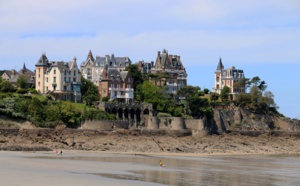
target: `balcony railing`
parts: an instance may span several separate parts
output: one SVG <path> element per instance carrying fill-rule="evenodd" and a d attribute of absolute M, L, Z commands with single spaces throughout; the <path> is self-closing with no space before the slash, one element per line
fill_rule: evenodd
<path fill-rule="evenodd" d="M 120 98 L 126 98 L 126 96 L 124 95 L 118 95 L 115 97 Z"/>
<path fill-rule="evenodd" d="M 109 90 L 112 91 L 126 91 L 127 92 L 134 91 L 134 89 L 132 88 L 111 88 L 110 86 Z"/>

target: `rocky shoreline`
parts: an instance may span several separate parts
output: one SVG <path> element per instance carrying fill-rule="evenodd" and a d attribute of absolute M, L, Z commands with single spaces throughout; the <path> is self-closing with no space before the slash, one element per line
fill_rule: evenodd
<path fill-rule="evenodd" d="M 119 129 L 112 131 L 82 130 L 81 129 L 0 129 L 0 150 L 13 151 L 43 151 L 66 150 L 100 151 L 111 152 L 146 153 L 159 153 L 217 154 L 298 154 L 300 151 L 299 141 L 300 143 L 300 132 L 268 131 L 230 131 L 220 134 L 211 134 L 203 132 L 202 134 L 195 135 L 191 135 L 191 131 L 175 131 L 153 130 L 129 130 Z"/>

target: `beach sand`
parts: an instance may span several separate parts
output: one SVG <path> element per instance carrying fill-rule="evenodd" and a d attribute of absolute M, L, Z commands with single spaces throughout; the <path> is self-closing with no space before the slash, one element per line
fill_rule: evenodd
<path fill-rule="evenodd" d="M 78 151 L 67 151 L 63 151 L 63 155 L 59 155 L 54 152 L 0 152 L 0 175 L 1 185 L 24 186 L 64 186 L 69 185 L 78 186 L 87 185 L 91 186 L 96 185 L 106 185 L 110 186 L 129 185 L 157 186 L 162 185 L 188 186 L 197 185 L 299 185 L 300 181 L 300 156 L 295 156 L 245 155 L 201 155 L 183 154 L 179 155 L 152 153 L 133 154 L 131 153 L 110 153 Z M 159 167 L 159 161 L 163 161 L 164 167 Z"/>

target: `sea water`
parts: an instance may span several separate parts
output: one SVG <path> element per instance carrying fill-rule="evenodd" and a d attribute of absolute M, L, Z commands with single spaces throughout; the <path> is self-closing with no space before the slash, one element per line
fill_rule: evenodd
<path fill-rule="evenodd" d="M 122 185 L 133 185 L 154 186 L 163 185 L 186 186 L 214 185 L 247 186 L 267 185 L 271 186 L 292 185 L 300 185 L 300 156 L 250 155 L 200 156 L 196 157 L 184 156 L 132 154 L 114 154 L 91 152 L 69 152 L 62 155 L 46 152 L 31 153 L 25 152 L 0 152 L 0 185 L 30 186 L 41 185 L 49 186 L 82 185 L 109 185 L 113 186 Z M 163 161 L 163 167 L 158 163 Z"/>

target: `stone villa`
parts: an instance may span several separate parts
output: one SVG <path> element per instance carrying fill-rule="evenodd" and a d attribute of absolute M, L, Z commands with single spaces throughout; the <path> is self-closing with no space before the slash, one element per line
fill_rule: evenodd
<path fill-rule="evenodd" d="M 113 53 L 111 56 L 107 55 L 104 57 L 96 56 L 96 58 L 94 58 L 92 53 L 90 49 L 87 58 L 80 66 L 80 70 L 84 78 L 85 78 L 91 81 L 97 86 L 99 85 L 100 77 L 103 72 L 106 66 L 107 65 L 111 67 L 113 66 L 114 67 L 120 72 L 130 65 L 131 65 L 131 61 L 129 57 L 115 57 Z"/>
<path fill-rule="evenodd" d="M 77 65 L 77 60 L 75 56 L 72 61 L 68 62 L 60 61 L 49 61 L 45 54 L 43 53 L 40 58 L 36 64 L 36 89 L 39 93 L 44 94 L 50 93 L 54 94 L 56 100 L 69 100 L 77 102 L 81 101 L 81 93 L 80 89 L 81 83 L 81 74 L 79 69 Z"/>
<path fill-rule="evenodd" d="M 138 67 L 142 74 L 146 74 L 148 73 L 155 74 L 159 74 L 163 75 L 163 78 L 157 79 L 148 79 L 157 86 L 162 86 L 166 85 L 167 87 L 167 93 L 171 96 L 169 97 L 173 97 L 181 87 L 187 86 L 187 74 L 185 68 L 182 63 L 179 55 L 172 55 L 167 53 L 169 52 L 165 49 L 164 48 L 162 52 L 158 51 L 155 64 L 152 62 L 148 63 L 141 61 L 138 63 Z"/>
<path fill-rule="evenodd" d="M 245 78 L 243 70 L 239 69 L 236 69 L 234 66 L 231 68 L 224 69 L 221 58 L 220 59 L 217 68 L 215 72 L 215 81 L 213 89 L 213 92 L 220 94 L 222 89 L 226 86 L 230 88 L 230 100 L 234 100 L 236 99 L 238 94 L 241 93 L 245 93 L 245 86 L 243 87 L 236 86 L 239 84 L 237 84 L 240 80 Z"/>

